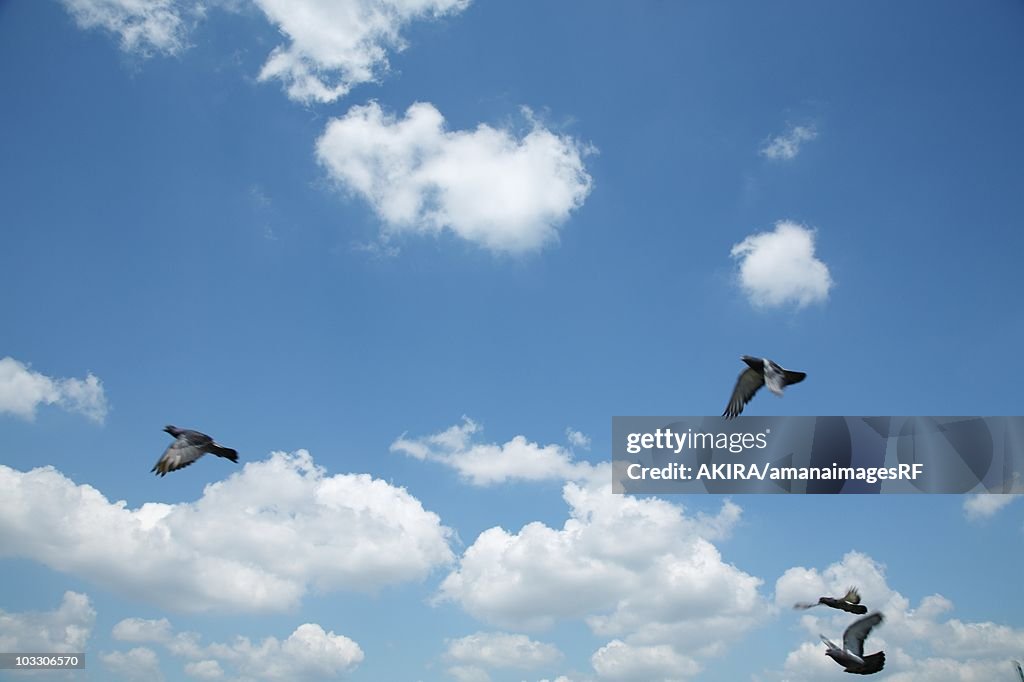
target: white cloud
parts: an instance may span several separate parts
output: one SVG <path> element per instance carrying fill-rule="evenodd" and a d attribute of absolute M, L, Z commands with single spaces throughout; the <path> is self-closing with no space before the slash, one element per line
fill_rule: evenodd
<path fill-rule="evenodd" d="M 792 303 L 799 307 L 826 300 L 833 283 L 828 267 L 815 256 L 815 231 L 792 221 L 778 221 L 773 232 L 766 232 L 751 235 L 732 247 L 731 256 L 739 260 L 739 283 L 753 305 L 763 307 L 774 307 Z"/>
<path fill-rule="evenodd" d="M 766 141 L 760 150 L 761 155 L 773 160 L 791 160 L 798 155 L 804 142 L 814 140 L 818 135 L 817 131 L 814 126 L 798 126 L 791 126 L 786 133 L 773 137 Z"/>
<path fill-rule="evenodd" d="M 972 660 L 962 661 L 946 658 L 935 657 L 920 661 L 909 660 L 904 663 L 909 669 L 887 676 L 887 682 L 918 682 L 924 680 L 928 682 L 987 682 L 991 680 L 1013 680 L 1014 670 L 1011 662 L 1005 659 L 993 660 Z"/>
<path fill-rule="evenodd" d="M 581 480 L 595 475 L 595 468 L 588 463 L 575 461 L 570 450 L 555 444 L 542 446 L 519 435 L 504 444 L 484 443 L 472 443 L 472 437 L 483 429 L 475 422 L 464 415 L 463 423 L 436 434 L 416 439 L 401 437 L 393 442 L 389 449 L 418 459 L 439 462 L 454 469 L 473 485 L 484 486 L 516 480 L 532 481 L 553 480 Z"/>
<path fill-rule="evenodd" d="M 60 607 L 53 611 L 39 612 L 6 612 L 0 609 L 0 652 L 28 652 L 80 653 L 85 651 L 96 617 L 96 613 L 86 595 L 69 591 L 64 594 Z"/>
<path fill-rule="evenodd" d="M 590 449 L 591 439 L 585 434 L 570 427 L 566 429 L 566 435 L 569 442 L 570 446 L 588 450 Z"/>
<path fill-rule="evenodd" d="M 962 682 L 993 679 L 993 672 L 1004 666 L 1007 652 L 1024 650 L 1024 630 L 988 622 L 965 622 L 947 615 L 954 610 L 954 604 L 944 596 L 936 594 L 924 597 L 914 609 L 908 599 L 887 584 L 884 567 L 863 553 L 851 552 L 822 571 L 801 567 L 790 568 L 776 583 L 776 603 L 780 610 L 800 601 L 814 601 L 821 595 L 841 595 L 851 585 L 859 586 L 863 602 L 873 611 L 882 611 L 886 620 L 871 633 L 865 647 L 866 653 L 885 650 L 887 679 L 908 681 L 926 679 L 930 682 Z M 784 670 L 768 674 L 769 679 L 783 679 L 795 682 L 817 680 L 840 671 L 835 663 L 824 657 L 824 649 L 817 637 L 819 632 L 837 641 L 850 622 L 848 614 L 825 608 L 806 612 L 800 619 L 800 624 L 811 641 L 804 642 L 787 656 Z"/>
<path fill-rule="evenodd" d="M 199 500 L 176 504 L 147 503 L 130 510 L 124 501 L 112 503 L 90 485 L 77 485 L 50 466 L 23 473 L 0 464 L 0 556 L 24 557 L 92 581 L 118 593 L 147 600 L 175 611 L 278 611 L 295 607 L 310 587 L 324 592 L 339 589 L 371 591 L 386 585 L 424 578 L 433 568 L 450 563 L 449 530 L 406 491 L 364 474 L 327 475 L 305 450 L 291 454 L 273 453 L 267 460 L 250 463 L 227 479 L 207 486 Z"/>
<path fill-rule="evenodd" d="M 133 618 L 124 620 L 115 625 L 113 632 L 114 638 L 123 641 L 160 643 L 176 656 L 191 661 L 185 666 L 187 674 L 202 679 L 220 679 L 225 676 L 225 665 L 246 679 L 264 680 L 270 682 L 293 680 L 314 680 L 333 679 L 354 669 L 365 657 L 357 643 L 345 636 L 326 631 L 318 624 L 308 623 L 301 625 L 285 640 L 267 637 L 257 644 L 241 635 L 229 644 L 215 643 L 203 646 L 197 633 L 189 632 L 174 632 L 170 623 L 165 618 L 157 621 Z"/>
<path fill-rule="evenodd" d="M 176 0 L 62 0 L 64 4 L 81 29 L 100 28 L 120 36 L 122 50 L 145 55 L 156 52 L 172 55 L 180 53 L 186 47 L 188 26 L 185 21 L 186 15 L 201 13 L 200 5 L 193 3 L 191 8 Z"/>
<path fill-rule="evenodd" d="M 1016 494 L 976 494 L 965 497 L 963 507 L 967 518 L 972 521 L 977 521 L 990 518 L 1022 495 Z"/>
<path fill-rule="evenodd" d="M 479 667 L 473 666 L 456 665 L 448 668 L 447 671 L 450 676 L 458 682 L 491 682 L 491 677 L 487 671 Z"/>
<path fill-rule="evenodd" d="M 375 80 L 388 66 L 387 52 L 403 50 L 405 46 L 400 31 L 415 20 L 430 19 L 460 12 L 469 5 L 469 0 L 254 0 L 267 16 L 291 42 L 286 46 L 279 46 L 271 53 L 260 74 L 260 80 L 281 79 L 290 98 L 303 102 L 331 102 L 343 96 L 355 85 Z"/>
<path fill-rule="evenodd" d="M 376 80 L 389 69 L 388 55 L 407 48 L 401 32 L 414 21 L 436 19 L 461 12 L 470 4 L 470 0 L 252 0 L 288 42 L 271 51 L 260 72 L 259 81 L 281 80 L 290 99 L 302 102 L 332 102 L 345 95 L 356 85 Z M 145 56 L 157 53 L 176 55 L 188 48 L 188 35 L 193 25 L 206 16 L 207 4 L 238 12 L 248 4 L 230 0 L 215 0 L 211 3 L 194 0 L 61 0 L 80 28 L 104 30 L 118 36 L 124 51 Z"/>
<path fill-rule="evenodd" d="M 633 646 L 618 640 L 613 640 L 592 655 L 592 664 L 601 679 L 614 680 L 626 682 L 672 682 L 685 679 L 700 672 L 700 667 L 693 659 L 679 654 L 668 645 L 646 646 Z"/>
<path fill-rule="evenodd" d="M 483 668 L 513 668 L 530 669 L 556 662 L 562 655 L 554 645 L 533 640 L 525 635 L 500 632 L 478 632 L 449 642 L 446 656 L 454 661 Z"/>
<path fill-rule="evenodd" d="M 90 373 L 83 379 L 69 378 L 55 379 L 31 370 L 28 366 L 8 356 L 0 359 L 0 414 L 7 413 L 28 420 L 34 419 L 39 405 L 56 405 L 70 412 L 82 414 L 94 422 L 103 423 L 108 412 L 108 405 L 101 382 L 97 377 Z"/>
<path fill-rule="evenodd" d="M 187 675 L 202 680 L 217 680 L 225 678 L 225 674 L 219 662 L 215 660 L 210 659 L 187 663 L 184 668 Z"/>
<path fill-rule="evenodd" d="M 160 669 L 158 655 L 152 650 L 145 647 L 137 647 L 125 652 L 110 652 L 100 653 L 99 657 L 108 670 L 127 682 L 161 682 L 165 679 Z"/>
<path fill-rule="evenodd" d="M 462 238 L 497 252 L 519 253 L 535 250 L 557 239 L 559 226 L 583 203 L 591 188 L 591 179 L 584 168 L 583 157 L 591 150 L 569 137 L 555 134 L 531 118 L 532 129 L 522 139 L 512 132 L 481 124 L 473 131 L 447 131 L 442 114 L 429 103 L 414 103 L 401 120 L 385 114 L 377 103 L 352 108 L 345 116 L 331 120 L 316 145 L 316 155 L 334 181 L 367 201 L 385 223 L 383 240 L 405 232 L 433 234 L 447 229 Z"/>
<path fill-rule="evenodd" d="M 679 656 L 708 656 L 722 654 L 725 642 L 733 640 L 773 611 L 758 593 L 759 580 L 726 563 L 708 539 L 727 533 L 739 518 L 739 508 L 727 500 L 716 518 L 685 516 L 681 507 L 663 500 L 611 494 L 609 485 L 596 479 L 587 485 L 567 483 L 562 491 L 571 513 L 561 530 L 534 521 L 513 534 L 497 526 L 483 532 L 464 553 L 457 568 L 443 581 L 436 600 L 456 602 L 473 617 L 504 627 L 528 630 L 548 627 L 563 619 L 583 619 L 595 634 L 623 640 L 629 647 L 668 646 Z"/>

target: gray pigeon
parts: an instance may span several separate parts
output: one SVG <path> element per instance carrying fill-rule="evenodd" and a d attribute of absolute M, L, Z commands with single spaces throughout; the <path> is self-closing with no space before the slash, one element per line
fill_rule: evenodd
<path fill-rule="evenodd" d="M 883 621 L 883 615 L 877 612 L 858 619 L 845 630 L 843 637 L 843 648 L 839 647 L 822 635 L 819 635 L 827 647 L 826 655 L 830 657 L 843 667 L 845 672 L 864 675 L 872 674 L 882 670 L 885 662 L 885 654 L 881 651 L 867 656 L 863 654 L 865 640 L 873 628 Z"/>
<path fill-rule="evenodd" d="M 1013 662 L 1017 673 L 1021 681 L 1024 682 L 1024 669 L 1022 669 L 1021 663 L 1015 660 Z"/>
<path fill-rule="evenodd" d="M 208 452 L 237 463 L 238 459 L 237 451 L 233 449 L 224 447 L 213 441 L 210 436 L 193 430 L 181 429 L 169 424 L 163 430 L 175 438 L 151 470 L 162 477 L 168 473 L 189 466 Z"/>
<path fill-rule="evenodd" d="M 819 605 L 824 605 L 856 614 L 863 614 L 867 613 L 867 608 L 860 603 L 861 599 L 858 591 L 856 587 L 851 587 L 846 594 L 842 598 L 824 597 L 819 598 L 818 603 L 798 603 L 794 605 L 794 609 L 807 609 Z"/>
<path fill-rule="evenodd" d="M 767 385 L 770 391 L 781 397 L 786 386 L 800 382 L 806 378 L 806 373 L 786 370 L 768 358 L 756 358 L 745 355 L 740 358 L 749 366 L 739 376 L 728 404 L 722 415 L 727 419 L 731 419 L 739 415 L 745 406 L 763 385 Z"/>

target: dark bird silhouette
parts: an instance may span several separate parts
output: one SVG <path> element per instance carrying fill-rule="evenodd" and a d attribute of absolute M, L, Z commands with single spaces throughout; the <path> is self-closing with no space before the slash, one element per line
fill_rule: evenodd
<path fill-rule="evenodd" d="M 222 446 L 214 441 L 210 436 L 193 430 L 181 429 L 169 424 L 163 430 L 175 438 L 151 470 L 162 477 L 168 473 L 189 466 L 208 452 L 237 463 L 238 455 L 236 450 Z"/>
<path fill-rule="evenodd" d="M 882 670 L 885 662 L 885 654 L 881 651 L 865 656 L 863 652 L 864 648 L 864 642 L 873 628 L 883 621 L 883 615 L 877 612 L 858 619 L 845 630 L 843 637 L 843 648 L 839 647 L 822 635 L 819 635 L 827 647 L 826 655 L 830 657 L 843 667 L 845 672 L 864 675 L 872 674 Z"/>
<path fill-rule="evenodd" d="M 1021 663 L 1015 660 L 1013 662 L 1017 673 L 1021 681 L 1024 682 L 1024 669 L 1022 669 Z"/>
<path fill-rule="evenodd" d="M 842 598 L 822 597 L 815 603 L 798 603 L 794 605 L 794 609 L 807 609 L 819 605 L 824 605 L 852 613 L 862 615 L 867 613 L 867 608 L 860 603 L 861 599 L 858 591 L 856 587 L 851 587 Z"/>
<path fill-rule="evenodd" d="M 745 355 L 740 358 L 749 366 L 739 376 L 728 404 L 722 415 L 727 419 L 731 419 L 739 415 L 745 406 L 762 386 L 767 385 L 769 389 L 778 396 L 782 396 L 784 388 L 789 385 L 801 382 L 806 378 L 806 373 L 787 370 L 767 358 L 759 358 Z"/>

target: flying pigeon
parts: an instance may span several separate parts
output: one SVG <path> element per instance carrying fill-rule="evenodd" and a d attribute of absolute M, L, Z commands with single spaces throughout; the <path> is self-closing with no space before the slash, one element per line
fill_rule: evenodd
<path fill-rule="evenodd" d="M 728 404 L 722 415 L 727 419 L 731 419 L 739 415 L 745 406 L 763 385 L 767 385 L 769 389 L 778 396 L 782 396 L 784 388 L 789 385 L 797 383 L 805 379 L 807 373 L 787 370 L 767 358 L 756 358 L 744 355 L 740 358 L 749 366 L 739 376 Z"/>
<path fill-rule="evenodd" d="M 867 613 L 867 609 L 864 605 L 860 604 L 861 599 L 858 591 L 856 587 L 851 587 L 846 594 L 842 598 L 822 597 L 815 603 L 798 603 L 794 605 L 794 609 L 808 609 L 818 605 L 824 605 L 856 614 L 862 615 Z"/>
<path fill-rule="evenodd" d="M 211 453 L 237 463 L 238 459 L 237 451 L 233 449 L 224 447 L 217 443 L 208 435 L 193 430 L 181 429 L 169 424 L 163 430 L 175 438 L 151 470 L 162 477 L 168 473 L 188 466 L 207 453 Z"/>
<path fill-rule="evenodd" d="M 1015 660 L 1013 662 L 1017 673 L 1021 681 L 1024 682 L 1024 669 L 1022 669 L 1021 663 Z"/>
<path fill-rule="evenodd" d="M 843 667 L 845 672 L 849 673 L 865 675 L 876 673 L 883 669 L 885 661 L 885 653 L 880 651 L 865 657 L 863 652 L 865 640 L 873 628 L 883 621 L 883 615 L 877 612 L 858 619 L 845 630 L 843 637 L 843 648 L 839 647 L 822 635 L 819 635 L 827 647 L 826 655 L 830 657 Z"/>

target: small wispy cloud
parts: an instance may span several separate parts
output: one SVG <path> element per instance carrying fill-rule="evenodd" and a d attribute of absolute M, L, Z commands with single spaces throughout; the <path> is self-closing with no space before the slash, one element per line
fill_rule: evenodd
<path fill-rule="evenodd" d="M 1015 494 L 978 494 L 967 496 L 964 501 L 963 508 L 967 519 L 971 521 L 978 521 L 992 517 L 1001 510 L 1023 495 Z"/>
<path fill-rule="evenodd" d="M 828 267 L 815 256 L 815 231 L 798 223 L 790 221 L 778 221 L 773 231 L 750 235 L 731 249 L 731 256 L 739 261 L 738 281 L 753 305 L 760 307 L 777 307 L 793 303 L 799 308 L 812 303 L 825 301 L 833 284 Z"/>
<path fill-rule="evenodd" d="M 465 677 L 465 668 L 470 668 L 481 671 L 494 668 L 514 668 L 528 670 L 558 661 L 563 655 L 554 645 L 530 639 L 526 635 L 501 632 L 478 632 L 471 635 L 449 641 L 445 657 L 460 664 L 456 667 L 459 671 L 454 675 L 457 679 L 460 673 Z"/>
<path fill-rule="evenodd" d="M 570 445 L 571 446 L 580 448 L 585 450 L 589 450 L 591 443 L 590 437 L 580 431 L 573 429 L 570 427 L 566 429 L 566 436 Z"/>
<path fill-rule="evenodd" d="M 101 381 L 90 372 L 84 379 L 70 378 L 55 379 L 31 370 L 29 366 L 8 356 L 0 360 L 0 414 L 8 413 L 27 420 L 33 420 L 39 405 L 56 405 L 67 411 L 81 414 L 93 421 L 102 424 L 105 420 L 109 409 Z"/>
<path fill-rule="evenodd" d="M 275 217 L 273 202 L 268 194 L 261 185 L 255 184 L 250 186 L 248 194 L 253 214 L 261 227 L 263 236 L 267 241 L 276 241 L 278 236 L 273 226 L 273 222 Z"/>
<path fill-rule="evenodd" d="M 759 152 L 762 156 L 774 160 L 791 160 L 798 155 L 804 143 L 815 139 L 819 135 L 814 125 L 796 125 L 791 127 L 785 133 L 772 137 L 765 141 Z"/>
<path fill-rule="evenodd" d="M 575 460 L 572 451 L 556 444 L 542 445 L 530 441 L 520 435 L 503 444 L 473 442 L 474 436 L 483 429 L 475 422 L 464 415 L 463 422 L 438 433 L 414 439 L 403 436 L 395 440 L 390 447 L 391 452 L 399 452 L 417 459 L 437 462 L 452 468 L 473 485 L 486 486 L 510 481 L 583 480 L 595 476 L 595 467 L 589 463 Z"/>
<path fill-rule="evenodd" d="M 147 56 L 156 53 L 171 55 L 180 54 L 187 46 L 188 16 L 202 16 L 201 4 L 194 3 L 190 6 L 176 0 L 62 0 L 65 6 L 81 29 L 103 29 L 120 37 L 121 48 L 126 52 Z"/>

